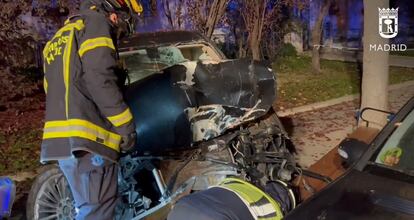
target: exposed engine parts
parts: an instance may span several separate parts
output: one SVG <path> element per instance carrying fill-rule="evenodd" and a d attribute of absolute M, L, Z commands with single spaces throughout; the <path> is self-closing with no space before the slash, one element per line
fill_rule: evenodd
<path fill-rule="evenodd" d="M 301 170 L 296 165 L 293 155 L 288 148 L 290 141 L 282 126 L 276 117 L 269 123 L 252 124 L 245 128 L 241 127 L 237 130 L 230 131 L 222 136 L 206 141 L 201 142 L 191 150 L 180 153 L 172 152 L 159 157 L 155 156 L 139 156 L 131 154 L 122 158 L 120 162 L 120 168 L 119 191 L 122 196 L 122 203 L 120 203 L 117 216 L 124 218 L 133 218 L 151 209 L 164 207 L 169 201 L 173 201 L 177 195 L 176 185 L 183 191 L 187 189 L 196 190 L 202 190 L 219 183 L 223 179 L 229 176 L 238 176 L 262 188 L 270 181 L 280 184 L 289 199 L 284 205 L 287 211 L 295 207 L 297 202 L 296 196 L 289 184 L 296 174 L 300 174 Z M 199 163 L 202 169 L 183 184 L 176 179 L 183 170 L 191 162 Z M 161 161 L 183 161 L 174 170 L 165 183 L 158 165 Z"/>

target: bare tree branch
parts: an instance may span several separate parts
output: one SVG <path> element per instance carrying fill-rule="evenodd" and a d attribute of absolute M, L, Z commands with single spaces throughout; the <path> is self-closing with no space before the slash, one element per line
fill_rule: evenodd
<path fill-rule="evenodd" d="M 224 16 L 227 5 L 230 0 L 187 0 L 187 4 L 189 19 L 193 26 L 198 30 L 210 39 L 217 25 Z"/>
<path fill-rule="evenodd" d="M 183 28 L 183 10 L 184 0 L 162 0 L 163 8 L 164 15 L 167 17 L 168 22 L 170 25 L 171 29 L 176 30 L 174 29 L 179 29 Z"/>

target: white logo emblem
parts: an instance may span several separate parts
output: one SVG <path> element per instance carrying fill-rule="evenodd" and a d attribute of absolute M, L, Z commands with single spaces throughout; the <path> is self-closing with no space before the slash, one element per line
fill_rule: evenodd
<path fill-rule="evenodd" d="M 382 8 L 384 9 L 378 8 L 379 12 L 379 33 L 381 37 L 386 38 L 394 38 L 398 33 L 398 8 L 396 9 L 390 8 L 392 9 L 386 8 L 388 9 Z"/>

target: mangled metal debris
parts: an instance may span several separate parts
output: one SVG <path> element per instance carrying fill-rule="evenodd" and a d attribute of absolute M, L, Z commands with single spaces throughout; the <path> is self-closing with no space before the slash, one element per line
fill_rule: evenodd
<path fill-rule="evenodd" d="M 245 60 L 233 60 L 215 63 L 192 62 L 188 61 L 166 68 L 160 73 L 142 80 L 135 85 L 131 84 L 126 96 L 134 112 L 138 133 L 140 149 L 156 150 L 177 148 L 177 146 L 189 146 L 194 142 L 211 139 L 220 135 L 227 130 L 244 122 L 252 120 L 262 116 L 270 109 L 275 98 L 275 77 L 272 71 L 266 66 L 260 63 L 245 59 Z M 161 141 L 159 137 L 164 137 Z"/>
<path fill-rule="evenodd" d="M 262 100 L 258 100 L 257 104 L 252 108 L 242 108 L 232 107 L 220 105 L 209 105 L 197 107 L 190 108 L 186 109 L 186 113 L 191 123 L 191 129 L 193 133 L 193 140 L 196 141 L 208 140 L 218 136 L 222 134 L 226 130 L 237 126 L 244 122 L 252 120 L 256 118 L 256 115 L 265 113 L 268 109 L 260 109 L 256 107 Z M 239 114 L 232 114 L 236 112 Z"/>

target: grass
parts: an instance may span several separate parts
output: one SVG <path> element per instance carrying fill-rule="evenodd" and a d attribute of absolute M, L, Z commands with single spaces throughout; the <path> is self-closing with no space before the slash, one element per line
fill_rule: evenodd
<path fill-rule="evenodd" d="M 355 63 L 336 61 L 321 60 L 321 74 L 316 74 L 312 73 L 310 57 L 296 56 L 291 56 L 282 58 L 273 64 L 273 69 L 276 70 L 278 82 L 278 106 L 282 109 L 318 102 L 341 97 L 346 95 L 355 94 L 360 92 L 360 85 L 361 79 L 360 72 L 360 67 Z M 390 84 L 395 84 L 411 80 L 414 80 L 414 69 L 410 68 L 390 67 Z"/>
<path fill-rule="evenodd" d="M 37 129 L 33 130 L 28 130 L 20 131 L 14 134 L 8 135 L 7 139 L 5 134 L 0 134 L 0 161 L 1 159 L 0 168 L 0 175 L 10 174 L 14 174 L 21 171 L 32 171 L 40 166 L 39 160 L 40 148 L 40 139 L 42 131 L 41 129 Z"/>

